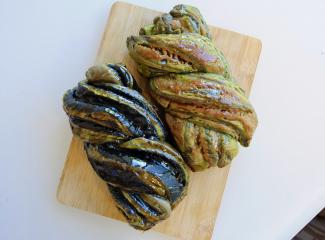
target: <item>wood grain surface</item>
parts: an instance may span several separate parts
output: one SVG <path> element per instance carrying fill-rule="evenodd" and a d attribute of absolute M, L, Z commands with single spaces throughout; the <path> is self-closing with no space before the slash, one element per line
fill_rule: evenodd
<path fill-rule="evenodd" d="M 217 215 L 229 170 L 229 166 L 221 169 L 217 168 L 210 169 L 203 172 L 192 173 L 187 197 L 179 204 L 168 219 L 155 226 L 152 230 L 161 232 L 181 239 L 192 240 L 202 240 L 211 239 Z M 105 183 L 100 179 L 92 169 L 85 155 L 82 142 L 78 138 L 73 137 L 57 192 L 57 199 L 64 204 L 119 220 L 125 221 L 122 215 L 117 209 Z M 97 56 L 96 63 L 111 62 L 124 62 L 143 90 L 146 98 L 150 99 L 147 89 L 147 80 L 141 77 L 136 71 L 135 64 L 128 55 L 126 44 L 126 38 L 131 35 L 137 35 L 141 27 L 152 22 L 153 18 L 161 13 L 152 10 L 121 2 L 117 2 L 112 6 Z M 261 44 L 260 40 L 241 34 L 215 27 L 210 27 L 216 45 L 223 51 L 231 66 L 233 76 L 248 94 L 252 83 L 261 49 Z"/>

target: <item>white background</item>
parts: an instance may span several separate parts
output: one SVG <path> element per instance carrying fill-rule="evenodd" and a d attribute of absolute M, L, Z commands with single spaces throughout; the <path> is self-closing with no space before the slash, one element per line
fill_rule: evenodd
<path fill-rule="evenodd" d="M 252 35 L 262 39 L 263 47 L 250 99 L 257 110 L 260 122 L 251 147 L 240 151 L 239 157 L 233 162 L 216 225 L 213 239 L 224 240 L 266 240 L 289 239 L 301 229 L 325 204 L 325 148 L 324 144 L 325 124 L 325 2 L 313 0 L 304 1 L 262 0 L 219 0 L 215 1 L 182 1 L 199 7 L 209 24 Z M 113 239 L 171 239 L 158 233 L 140 233 L 123 223 L 61 205 L 55 199 L 56 190 L 71 138 L 68 120 L 63 111 L 61 99 L 64 91 L 83 79 L 84 72 L 94 61 L 112 1 L 82 1 L 78 0 L 30 1 L 0 0 L 0 101 L 1 105 L 0 120 L 0 239 Z M 129 2 L 163 11 L 169 11 L 178 1 L 134 1 Z M 213 191 L 215 183 L 207 183 L 207 190 Z"/>

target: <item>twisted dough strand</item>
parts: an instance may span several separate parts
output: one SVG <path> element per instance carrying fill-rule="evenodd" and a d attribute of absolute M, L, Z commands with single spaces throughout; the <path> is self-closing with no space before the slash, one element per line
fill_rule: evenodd
<path fill-rule="evenodd" d="M 213 166 L 224 167 L 238 154 L 238 142 L 244 146 L 248 146 L 251 140 L 257 124 L 257 116 L 245 93 L 237 83 L 232 79 L 229 66 L 222 52 L 216 48 L 210 37 L 208 28 L 198 9 L 185 5 L 177 5 L 171 12 L 155 19 L 153 24 L 140 29 L 140 36 L 132 36 L 127 39 L 127 44 L 130 56 L 137 62 L 139 72 L 150 79 L 150 84 L 152 95 L 155 99 L 165 110 L 166 121 L 178 147 L 189 166 L 195 171 L 203 170 Z"/>
<path fill-rule="evenodd" d="M 167 218 L 171 211 L 186 194 L 188 182 L 188 173 L 181 156 L 169 145 L 165 141 L 166 135 L 165 130 L 153 107 L 136 91 L 132 89 L 135 84 L 131 75 L 123 65 L 117 64 L 109 64 L 91 67 L 86 74 L 87 79 L 79 83 L 77 87 L 66 92 L 63 99 L 64 109 L 68 115 L 73 133 L 84 141 L 84 147 L 89 161 L 99 177 L 105 181 L 119 209 L 134 228 L 144 230 L 151 228 L 158 222 Z"/>

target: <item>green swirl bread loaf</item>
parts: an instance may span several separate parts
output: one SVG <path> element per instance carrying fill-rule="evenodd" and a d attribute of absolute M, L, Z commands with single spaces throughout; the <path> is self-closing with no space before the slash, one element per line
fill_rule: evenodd
<path fill-rule="evenodd" d="M 245 93 L 231 76 L 230 68 L 225 57 L 221 51 L 217 49 L 212 41 L 206 24 L 198 10 L 194 7 L 183 5 L 177 5 L 170 14 L 157 17 L 152 25 L 146 26 L 140 30 L 140 36 L 130 36 L 127 40 L 127 45 L 130 55 L 138 65 L 138 71 L 144 76 L 150 79 L 150 86 L 152 95 L 155 99 L 165 110 L 166 121 L 178 147 L 189 166 L 195 171 L 203 170 L 212 166 L 224 167 L 238 154 L 238 143 L 245 147 L 249 145 L 258 122 L 256 114 Z"/>
<path fill-rule="evenodd" d="M 67 91 L 63 99 L 64 110 L 69 117 L 71 127 L 74 134 L 84 141 L 84 147 L 89 161 L 100 178 L 106 182 L 118 208 L 133 227 L 142 230 L 146 230 L 152 227 L 158 222 L 167 218 L 172 210 L 186 194 L 188 183 L 188 173 L 184 161 L 178 152 L 166 143 L 166 132 L 162 123 L 152 106 L 133 88 L 135 84 L 131 75 L 123 65 L 117 64 L 102 65 L 91 67 L 86 74 L 87 79 L 79 83 L 77 87 Z"/>

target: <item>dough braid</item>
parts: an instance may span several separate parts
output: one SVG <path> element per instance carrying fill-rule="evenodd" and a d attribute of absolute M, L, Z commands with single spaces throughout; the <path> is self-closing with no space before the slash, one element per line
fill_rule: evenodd
<path fill-rule="evenodd" d="M 154 19 L 154 23 L 141 29 L 139 36 L 131 36 L 126 40 L 130 55 L 138 65 L 138 71 L 144 76 L 150 79 L 151 94 L 155 99 L 165 110 L 166 121 L 178 147 L 189 166 L 196 172 L 213 166 L 224 167 L 238 154 L 238 142 L 243 146 L 248 146 L 251 140 L 257 124 L 257 116 L 244 91 L 233 79 L 226 58 L 220 50 L 216 48 L 210 37 L 208 28 L 197 8 L 184 5 L 178 5 L 170 12 Z"/>
<path fill-rule="evenodd" d="M 88 159 L 99 177 L 105 181 L 118 207 L 129 223 L 136 229 L 147 230 L 160 221 L 165 219 L 169 216 L 171 211 L 186 194 L 188 182 L 188 172 L 180 154 L 165 142 L 166 134 L 162 123 L 152 106 L 133 88 L 135 84 L 131 75 L 122 64 L 105 64 L 92 67 L 86 73 L 87 79 L 79 83 L 77 87 L 67 91 L 63 98 L 64 108 L 69 117 L 71 127 L 74 134 L 83 140 Z"/>

